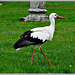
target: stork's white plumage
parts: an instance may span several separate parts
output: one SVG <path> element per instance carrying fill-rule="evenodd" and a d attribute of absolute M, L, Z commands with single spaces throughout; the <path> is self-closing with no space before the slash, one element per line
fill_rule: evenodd
<path fill-rule="evenodd" d="M 35 28 L 32 29 L 28 31 L 21 35 L 21 38 L 14 44 L 14 48 L 17 50 L 20 50 L 22 47 L 32 45 L 38 45 L 36 46 L 35 47 L 35 48 L 32 54 L 32 58 L 31 63 L 32 66 L 33 56 L 35 51 L 37 47 L 39 47 L 42 53 L 49 63 L 51 67 L 51 65 L 52 65 L 49 61 L 48 59 L 43 52 L 41 46 L 38 44 L 43 44 L 44 43 L 48 40 L 52 41 L 53 36 L 55 29 L 55 18 L 58 18 L 66 20 L 66 19 L 62 17 L 57 15 L 56 13 L 51 13 L 53 14 L 50 14 L 49 18 L 51 23 L 50 26 L 41 27 Z"/>

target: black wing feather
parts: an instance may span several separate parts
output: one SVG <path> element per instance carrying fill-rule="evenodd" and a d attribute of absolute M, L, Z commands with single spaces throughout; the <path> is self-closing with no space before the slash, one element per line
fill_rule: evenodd
<path fill-rule="evenodd" d="M 43 42 L 43 41 L 37 38 L 30 37 L 31 33 L 32 33 L 34 32 L 30 30 L 21 35 L 19 40 L 14 44 L 14 47 L 15 49 L 20 48 L 26 46 L 32 45 L 41 44 L 43 43 L 47 41 L 45 41 Z"/>
<path fill-rule="evenodd" d="M 34 31 L 28 30 L 30 31 L 27 31 L 23 34 L 19 37 L 21 38 L 25 38 L 24 37 L 30 36 L 30 34 Z"/>

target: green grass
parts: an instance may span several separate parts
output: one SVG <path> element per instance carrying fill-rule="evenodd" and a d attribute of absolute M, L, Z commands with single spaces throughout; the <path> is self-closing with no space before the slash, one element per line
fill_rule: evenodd
<path fill-rule="evenodd" d="M 46 14 L 49 16 L 50 13 L 54 12 L 63 17 L 67 18 L 67 20 L 56 19 L 56 27 L 54 37 L 52 41 L 47 41 L 46 43 L 42 45 L 43 51 L 46 55 L 49 60 L 54 66 L 49 66 L 48 62 L 47 61 L 41 53 L 41 51 L 37 48 L 34 55 L 33 61 L 33 65 L 31 67 L 31 60 L 32 54 L 34 47 L 34 46 L 25 47 L 21 50 L 20 51 L 16 51 L 13 47 L 14 43 L 19 39 L 21 34 L 30 29 L 36 27 L 41 27 L 50 25 L 50 23 L 48 22 L 21 22 L 18 20 L 22 17 L 27 17 L 25 16 L 29 15 L 28 9 L 30 8 L 30 3 L 28 2 L 21 2 L 23 1 L 17 2 L 9 2 L 5 1 L 7 2 L 0 2 L 1 3 L 4 5 L 0 6 L 0 73 L 48 73 L 75 73 L 75 2 L 55 2 L 46 2 L 46 6 L 47 12 Z M 72 65 L 72 67 L 69 66 Z"/>

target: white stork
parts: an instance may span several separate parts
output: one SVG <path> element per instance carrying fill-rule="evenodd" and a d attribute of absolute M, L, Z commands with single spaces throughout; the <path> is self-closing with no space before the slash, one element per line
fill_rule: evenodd
<path fill-rule="evenodd" d="M 56 13 L 52 13 L 52 15 L 51 13 L 49 17 L 51 24 L 52 25 L 43 27 L 34 28 L 30 30 L 25 32 L 25 33 L 21 35 L 20 39 L 14 44 L 14 48 L 17 50 L 19 50 L 25 46 L 34 45 L 35 45 L 34 52 L 33 50 L 32 56 L 31 65 L 32 65 L 34 53 L 37 47 L 40 47 L 38 48 L 42 51 L 41 52 L 47 60 L 49 63 L 51 67 L 53 65 L 49 62 L 48 58 L 47 58 L 42 50 L 41 46 L 40 45 L 44 43 L 48 40 L 52 41 L 53 36 L 55 29 L 55 18 L 58 18 L 66 20 L 66 19 L 62 17 L 57 15 Z"/>

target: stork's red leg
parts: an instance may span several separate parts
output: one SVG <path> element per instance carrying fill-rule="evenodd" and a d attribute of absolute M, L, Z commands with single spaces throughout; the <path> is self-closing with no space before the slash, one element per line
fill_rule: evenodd
<path fill-rule="evenodd" d="M 48 59 L 42 50 L 42 49 L 43 48 L 39 47 L 42 53 L 47 60 L 51 67 L 52 65 L 49 61 Z"/>
<path fill-rule="evenodd" d="M 32 54 L 31 66 L 32 65 L 34 53 L 37 47 L 36 46 Z"/>

